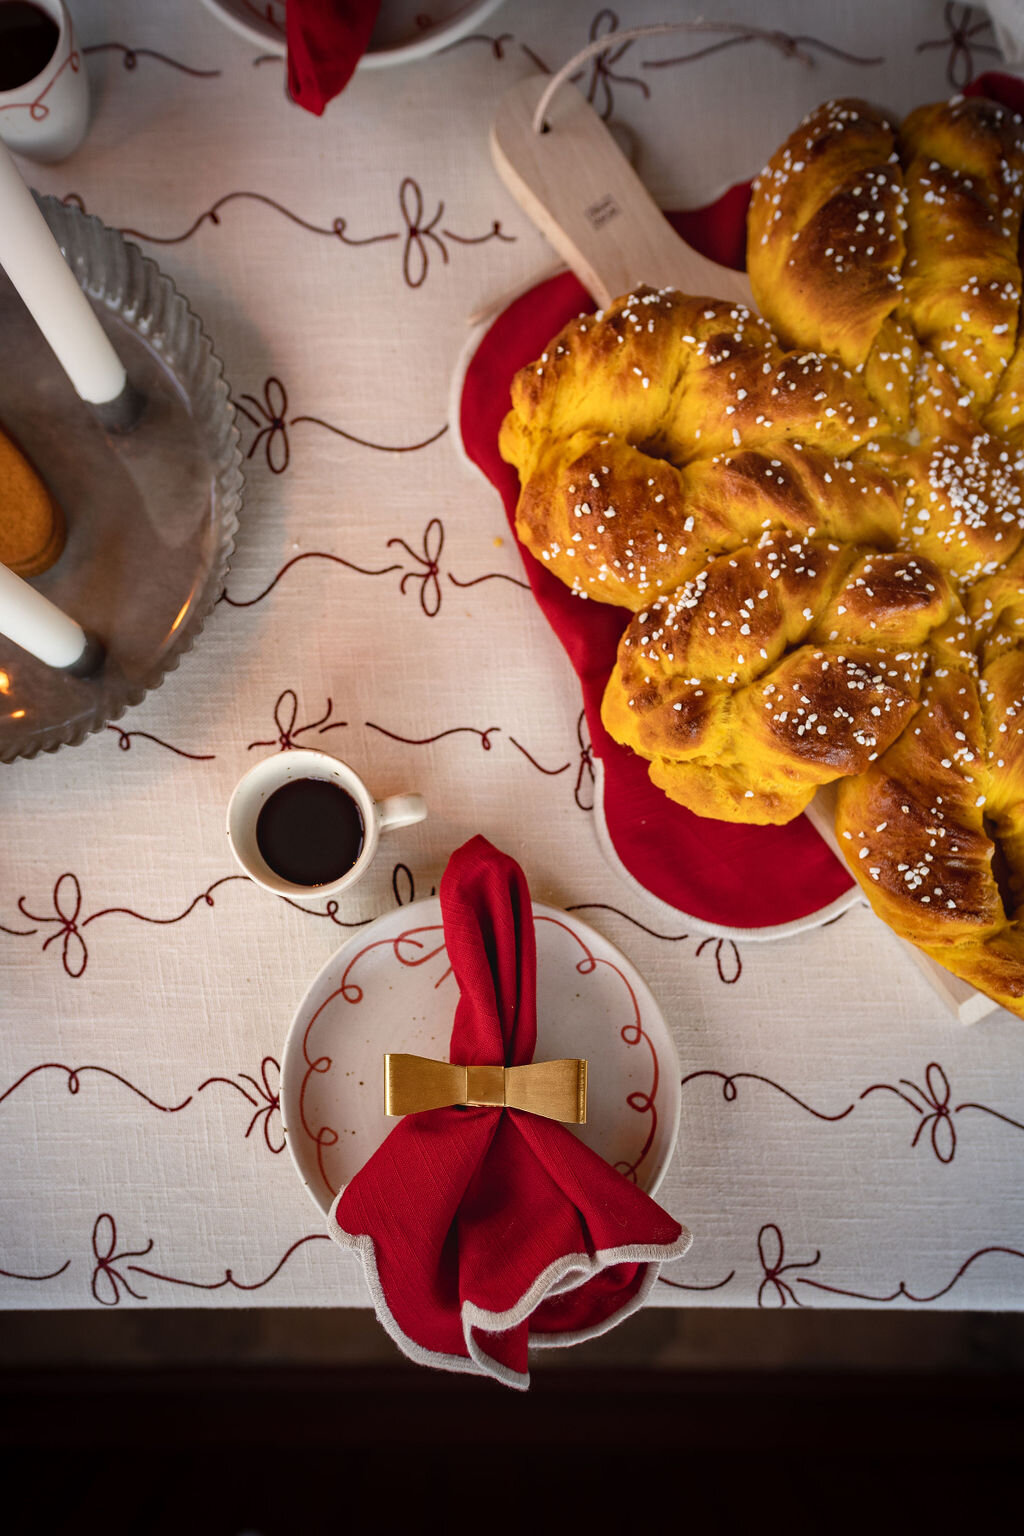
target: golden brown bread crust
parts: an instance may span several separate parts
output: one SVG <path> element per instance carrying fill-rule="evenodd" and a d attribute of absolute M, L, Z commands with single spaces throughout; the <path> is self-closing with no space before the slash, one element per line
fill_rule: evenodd
<path fill-rule="evenodd" d="M 961 586 L 968 586 L 982 576 L 992 574 L 1014 556 L 1024 540 L 1024 445 L 1015 448 L 1005 437 L 961 425 L 951 412 L 942 432 L 927 436 L 892 465 L 892 477 L 903 493 L 903 530 L 901 542 L 941 565 Z"/>
<path fill-rule="evenodd" d="M 905 257 L 902 211 L 905 201 L 893 127 L 885 116 L 862 101 L 832 101 L 808 116 L 754 181 L 748 220 L 748 266 L 760 309 L 778 335 L 792 345 L 811 347 L 841 359 L 849 369 L 862 368 L 876 345 L 882 326 L 901 301 L 900 275 Z"/>
<path fill-rule="evenodd" d="M 834 352 L 863 373 L 865 387 L 897 437 L 880 437 L 863 451 L 888 469 L 904 497 L 903 543 L 941 564 L 962 584 L 992 571 L 1013 555 L 1022 536 L 1019 517 L 1024 503 L 1024 456 L 1013 440 L 1024 435 L 1024 355 L 1017 343 L 1021 285 L 1018 251 L 1024 190 L 1024 136 L 1019 118 L 995 103 L 976 98 L 919 108 L 896 131 L 874 109 L 855 101 L 828 103 L 813 113 L 774 157 L 754 186 L 749 223 L 748 264 L 756 297 L 782 338 Z M 864 232 L 847 240 L 852 198 Z"/>
<path fill-rule="evenodd" d="M 862 770 L 892 743 L 915 710 L 929 635 L 946 632 L 945 644 L 954 656 L 965 624 L 959 603 L 939 569 L 914 557 L 870 551 L 829 541 L 768 534 L 759 544 L 716 558 L 687 585 L 653 603 L 627 626 L 605 695 L 601 717 L 610 734 L 653 762 L 650 776 L 667 794 L 702 815 L 763 823 L 789 821 L 805 807 L 819 784 Z"/>
<path fill-rule="evenodd" d="M 63 517 L 40 478 L 25 456 L 9 436 L 0 427 L 0 562 L 24 578 L 39 575 L 56 562 L 64 546 L 65 530 Z"/>
<path fill-rule="evenodd" d="M 1024 453 L 1006 451 L 1021 434 L 1024 399 L 1024 357 L 1017 342 L 1021 284 L 1018 250 L 1024 189 L 1024 139 L 1019 119 L 995 102 L 963 99 L 917 109 L 896 131 L 863 102 L 830 103 L 816 111 L 778 153 L 754 188 L 747 259 L 759 304 L 783 337 L 836 352 L 853 366 L 863 366 L 864 384 L 896 433 L 908 431 L 913 448 L 900 440 L 874 443 L 865 451 L 888 468 L 905 499 L 904 543 L 943 565 L 961 583 L 993 571 L 1016 551 L 1024 502 Z M 818 274 L 808 257 L 811 209 L 817 240 L 832 239 L 835 252 Z M 839 232 L 847 223 L 854 182 L 865 234 L 845 244 Z M 855 320 L 849 320 L 836 288 L 836 261 L 843 263 L 842 280 Z M 885 379 L 883 370 L 898 364 L 898 377 Z M 905 340 L 894 354 L 894 326 Z"/>
<path fill-rule="evenodd" d="M 766 527 L 786 529 L 801 537 L 818 533 L 845 542 L 863 542 L 885 549 L 896 545 L 901 517 L 899 497 L 891 478 L 871 466 L 841 465 L 818 449 L 782 442 L 756 449 L 737 449 L 692 461 L 680 471 L 666 459 L 648 455 L 621 438 L 583 431 L 551 442 L 536 458 L 533 473 L 524 483 L 517 512 L 517 533 L 526 547 L 577 593 L 636 610 L 691 578 L 717 553 L 733 550 L 758 539 Z"/>
<path fill-rule="evenodd" d="M 812 442 L 824 452 L 843 457 L 881 428 L 879 414 L 860 383 L 831 358 L 781 348 L 764 322 L 742 305 L 642 287 L 598 315 L 578 318 L 565 327 L 539 362 L 519 371 L 512 383 L 512 408 L 502 427 L 500 449 L 526 482 L 549 442 L 583 430 L 618 437 L 681 466 L 695 457 L 706 458 L 739 446 L 752 447 L 784 440 Z"/>
<path fill-rule="evenodd" d="M 744 554 L 775 533 L 885 551 L 897 543 L 904 495 L 886 458 L 889 424 L 856 378 L 833 359 L 781 349 L 763 322 L 738 305 L 641 288 L 612 305 L 606 314 L 571 322 L 535 366 L 518 374 L 500 445 L 522 477 L 516 529 L 525 545 L 578 594 L 640 611 L 663 595 L 676 596 L 726 553 Z M 831 754 L 781 728 L 769 733 L 752 707 L 676 697 L 660 743 L 622 699 L 648 697 L 639 686 L 626 645 L 604 702 L 610 734 L 650 758 L 653 782 L 698 813 L 753 822 L 786 821 L 800 812 L 819 783 L 858 770 L 868 755 L 849 745 Z M 719 597 L 720 649 L 751 628 L 728 588 Z M 821 633 L 823 639 L 852 638 L 842 620 Z M 802 644 L 796 632 L 781 631 L 783 648 Z M 654 367 L 662 368 L 672 387 L 655 388 Z M 727 688 L 747 687 L 742 663 Z M 803 686 L 801 666 L 793 662 L 791 686 Z M 861 447 L 879 462 L 850 458 Z M 904 633 L 893 634 L 896 647 L 912 643 Z M 875 646 L 881 637 L 866 632 L 863 642 Z M 904 603 L 896 626 L 908 622 Z"/>
<path fill-rule="evenodd" d="M 633 609 L 602 707 L 607 730 L 649 760 L 652 781 L 702 815 L 754 822 L 788 821 L 822 782 L 842 778 L 839 827 L 852 869 L 878 912 L 941 962 L 1024 1015 L 1024 786 L 1024 334 L 1019 253 L 1024 192 L 1024 124 L 997 103 L 957 99 L 917 110 L 901 125 L 861 101 L 828 102 L 805 120 L 755 181 L 748 224 L 748 267 L 762 319 L 737 305 L 640 288 L 599 315 L 575 320 L 516 382 L 501 449 L 521 474 L 518 531 L 529 548 L 579 594 Z"/>
<path fill-rule="evenodd" d="M 868 772 L 840 787 L 836 828 L 851 867 L 878 914 L 940 963 L 1018 1014 L 1024 1011 L 1024 809 L 1021 793 L 1024 782 L 1024 654 L 1007 651 L 980 677 L 953 670 L 929 678 L 915 723 Z"/>
<path fill-rule="evenodd" d="M 679 472 L 666 460 L 647 455 L 625 440 L 584 430 L 554 441 L 539 455 L 532 474 L 523 484 L 517 515 L 517 531 L 524 545 L 575 591 L 624 607 L 640 606 L 651 596 L 679 585 L 703 557 L 703 542 L 693 535 L 693 517 L 688 518 L 685 489 Z"/>
<path fill-rule="evenodd" d="M 748 224 L 748 268 L 759 307 L 783 342 L 821 349 L 864 373 L 868 390 L 899 431 L 907 424 L 905 392 L 916 366 L 917 342 L 923 342 L 972 396 L 978 417 L 997 393 L 1016 346 L 1020 287 L 1018 248 L 1024 192 L 1024 139 L 1019 118 L 1000 105 L 977 97 L 919 108 L 897 129 L 864 101 L 827 102 L 803 122 L 754 181 Z M 878 363 L 896 370 L 888 378 Z"/>
<path fill-rule="evenodd" d="M 904 274 L 906 312 L 914 332 L 973 394 L 980 409 L 991 400 L 1015 346 L 1020 293 L 1018 249 L 1024 192 L 1024 154 L 1019 121 L 1006 108 L 982 98 L 961 99 L 919 108 L 902 123 L 899 136 L 907 198 L 907 258 Z"/>
<path fill-rule="evenodd" d="M 936 960 L 1013 1011 L 1024 1014 L 1024 553 L 998 573 L 975 584 L 966 595 L 973 650 L 948 666 L 936 666 L 925 686 L 921 709 L 912 726 L 864 776 L 841 787 L 836 827 L 853 869 L 877 913 Z"/>
<path fill-rule="evenodd" d="M 901 544 L 938 563 L 961 591 L 971 630 L 933 649 L 918 714 L 879 759 L 841 785 L 837 828 L 851 867 L 874 907 L 896 930 L 1009 1008 L 1024 1014 L 1024 668 L 1024 328 L 1020 326 L 1021 280 L 1019 254 L 1024 186 L 1024 136 L 1020 119 L 992 101 L 962 99 L 917 109 L 897 130 L 859 102 L 820 108 L 774 158 L 753 195 L 748 262 L 761 307 L 785 341 L 826 348 L 861 370 L 868 393 L 889 419 L 889 431 L 859 451 L 889 474 L 903 499 Z M 879 205 L 864 225 L 882 231 L 870 261 L 883 257 L 889 304 L 869 261 L 866 240 L 852 239 L 843 251 L 839 232 L 849 230 L 853 176 Z M 811 229 L 820 256 L 826 239 L 841 253 L 853 316 L 843 308 L 833 268 L 817 278 L 808 253 Z M 894 325 L 907 336 L 908 385 L 878 386 Z M 797 144 L 807 163 L 796 171 Z"/>
<path fill-rule="evenodd" d="M 1024 553 L 996 575 L 978 583 L 965 595 L 972 647 L 957 659 L 948 652 L 925 683 L 920 711 L 911 727 L 863 777 L 840 788 L 837 833 L 847 848 L 850 864 L 876 909 L 894 927 L 953 970 L 1012 1008 L 1024 997 L 1024 933 L 1018 928 L 1024 913 Z M 1016 953 L 1016 974 L 1009 963 Z"/>
<path fill-rule="evenodd" d="M 645 289 L 619 302 L 604 316 L 583 315 L 566 325 L 539 360 L 516 373 L 511 390 L 512 408 L 502 428 L 500 446 L 503 457 L 516 465 L 524 482 L 532 472 L 534 458 L 550 438 L 563 438 L 583 429 L 623 437 L 640 447 L 654 442 L 664 423 L 683 359 L 677 337 L 692 334 L 700 341 L 704 331 L 689 328 L 695 302 L 676 292 Z M 770 332 L 752 316 L 747 329 L 766 342 Z"/>
<path fill-rule="evenodd" d="M 659 593 L 679 585 L 717 553 L 756 539 L 765 528 L 781 527 L 888 547 L 896 541 L 900 520 L 899 497 L 890 477 L 847 456 L 880 429 L 881 417 L 858 381 L 832 359 L 780 349 L 765 324 L 743 306 L 644 288 L 615 302 L 604 315 L 571 321 L 537 364 L 520 371 L 512 384 L 513 407 L 502 426 L 501 452 L 519 471 L 522 488 L 516 527 L 524 544 L 580 595 L 637 609 Z"/>

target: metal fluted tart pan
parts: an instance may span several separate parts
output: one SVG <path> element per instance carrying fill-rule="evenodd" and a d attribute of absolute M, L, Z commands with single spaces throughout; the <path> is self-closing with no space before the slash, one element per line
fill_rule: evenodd
<path fill-rule="evenodd" d="M 0 271 L 0 327 L 4 364 L 0 374 L 0 421 L 36 466 L 67 521 L 67 540 L 61 557 L 32 584 L 105 643 L 107 658 L 97 677 L 81 680 L 49 668 L 0 635 L 0 762 L 76 744 L 143 699 L 190 650 L 222 588 L 237 530 L 243 483 L 235 413 L 221 363 L 198 317 L 165 274 L 117 231 L 50 196 L 38 204 L 147 405 L 137 429 L 124 437 L 109 436 L 75 392 L 4 274 Z"/>

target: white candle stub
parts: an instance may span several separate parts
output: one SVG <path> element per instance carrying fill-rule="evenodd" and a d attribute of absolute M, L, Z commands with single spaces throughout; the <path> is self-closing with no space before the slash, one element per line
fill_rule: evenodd
<path fill-rule="evenodd" d="M 52 602 L 4 565 L 0 563 L 0 632 L 43 662 L 56 668 L 68 668 L 80 660 L 87 646 L 87 637 L 83 629 Z"/>
<path fill-rule="evenodd" d="M 55 239 L 5 146 L 0 142 L 0 262 L 80 397 L 91 404 L 104 404 L 118 398 L 126 384 L 126 371 L 85 295 L 68 266 Z"/>

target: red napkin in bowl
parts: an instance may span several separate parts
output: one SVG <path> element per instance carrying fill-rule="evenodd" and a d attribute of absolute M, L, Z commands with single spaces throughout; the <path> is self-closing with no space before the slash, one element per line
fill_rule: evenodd
<path fill-rule="evenodd" d="M 663 1261 L 683 1255 L 691 1234 L 643 1192 L 556 1121 L 512 1109 L 469 1107 L 430 1110 L 405 1117 L 334 1202 L 328 1229 L 337 1242 L 360 1253 L 379 1320 L 410 1359 L 452 1370 L 486 1374 L 515 1387 L 529 1386 L 527 1346 L 568 1345 L 604 1332 L 643 1303 Z M 461 1064 L 518 1066 L 531 1062 L 536 1042 L 536 949 L 528 884 L 517 862 L 477 836 L 452 854 L 440 887 L 446 946 L 460 992 L 448 1059 Z"/>
<path fill-rule="evenodd" d="M 631 616 L 626 610 L 578 598 L 526 550 L 521 550 L 526 575 L 537 603 L 565 649 L 580 681 L 593 752 L 603 769 L 603 797 L 595 812 L 603 817 L 602 840 L 627 881 L 715 931 L 750 932 L 782 924 L 807 927 L 820 919 L 815 916 L 852 889 L 852 878 L 803 816 L 783 827 L 756 827 L 703 819 L 671 801 L 649 781 L 646 761 L 611 739 L 601 724 L 600 705 L 622 631 Z M 593 299 L 570 272 L 539 285 L 509 306 L 490 327 L 465 371 L 458 423 L 467 453 L 501 494 L 512 533 L 520 484 L 516 472 L 498 453 L 498 431 L 509 406 L 509 388 L 515 372 L 538 356 L 567 320 L 594 307 Z M 723 264 L 742 270 L 745 259 L 745 225 L 750 186 L 742 183 L 705 208 L 667 216 L 692 247 Z M 1024 113 L 1024 82 L 1001 74 L 985 74 L 966 93 L 987 95 L 1016 111 Z"/>
<path fill-rule="evenodd" d="M 345 88 L 367 48 L 379 10 L 380 0 L 288 0 L 286 13 L 287 65 L 288 90 L 294 102 L 316 115 L 322 115 L 327 103 Z"/>

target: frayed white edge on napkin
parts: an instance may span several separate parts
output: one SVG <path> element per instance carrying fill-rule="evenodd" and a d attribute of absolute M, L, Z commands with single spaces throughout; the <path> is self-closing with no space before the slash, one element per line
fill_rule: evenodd
<path fill-rule="evenodd" d="M 332 1205 L 328 1220 L 328 1233 L 342 1248 L 355 1251 L 362 1261 L 369 1292 L 379 1322 L 407 1357 L 417 1363 L 460 1373 L 488 1375 L 506 1385 L 523 1391 L 530 1386 L 530 1374 L 515 1372 L 488 1355 L 477 1341 L 473 1330 L 502 1334 L 526 1320 L 559 1281 L 577 1277 L 580 1286 L 611 1266 L 623 1263 L 644 1263 L 649 1269 L 638 1289 L 621 1308 L 592 1327 L 559 1334 L 543 1334 L 531 1339 L 531 1348 L 565 1347 L 602 1335 L 642 1306 L 657 1279 L 661 1264 L 682 1257 L 692 1244 L 692 1234 L 684 1226 L 678 1239 L 667 1245 L 625 1245 L 588 1254 L 568 1254 L 556 1260 L 541 1273 L 514 1306 L 501 1313 L 485 1310 L 468 1301 L 463 1304 L 461 1316 L 463 1331 L 470 1358 L 429 1350 L 408 1336 L 396 1321 L 388 1305 L 378 1273 L 374 1240 L 367 1234 L 351 1234 L 341 1227 L 336 1216 L 341 1194 Z"/>

